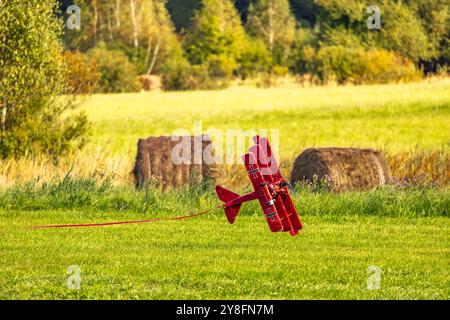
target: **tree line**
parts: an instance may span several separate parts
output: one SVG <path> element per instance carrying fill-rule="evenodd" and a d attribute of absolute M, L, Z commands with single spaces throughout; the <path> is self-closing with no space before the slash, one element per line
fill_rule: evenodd
<path fill-rule="evenodd" d="M 307 76 L 319 83 L 335 80 L 340 83 L 378 83 L 413 80 L 429 72 L 447 72 L 450 55 L 449 46 L 450 28 L 448 0 L 381 0 L 377 2 L 380 10 L 381 29 L 371 30 L 366 26 L 370 15 L 367 10 L 373 1 L 358 0 L 131 0 L 78 0 L 75 4 L 81 7 L 81 30 L 67 30 L 64 37 L 65 48 L 72 51 L 78 50 L 97 60 L 100 71 L 100 91 L 131 91 L 137 88 L 123 73 L 161 76 L 166 89 L 188 89 L 226 87 L 232 78 L 257 78 L 270 85 L 272 78 L 289 75 Z M 126 83 L 112 84 L 113 80 L 124 75 Z M 111 64 L 101 56 L 114 60 L 118 70 L 111 70 Z M 60 1 L 63 12 L 72 1 Z"/>

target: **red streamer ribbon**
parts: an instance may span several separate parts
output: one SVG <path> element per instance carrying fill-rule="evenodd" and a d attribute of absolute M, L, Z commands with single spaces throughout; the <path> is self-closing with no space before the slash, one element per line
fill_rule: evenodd
<path fill-rule="evenodd" d="M 135 220 L 125 221 L 111 222 L 103 223 L 81 224 L 55 225 L 39 226 L 34 226 L 30 228 L 35 229 L 48 229 L 69 228 L 76 228 L 97 227 L 101 227 L 119 225 L 139 224 L 146 223 L 152 223 L 164 221 L 177 220 L 181 220 L 193 218 L 200 216 L 205 215 L 211 212 L 217 208 L 222 207 L 220 206 L 201 212 L 193 214 L 176 217 L 168 218 L 159 218 L 147 220 Z"/>

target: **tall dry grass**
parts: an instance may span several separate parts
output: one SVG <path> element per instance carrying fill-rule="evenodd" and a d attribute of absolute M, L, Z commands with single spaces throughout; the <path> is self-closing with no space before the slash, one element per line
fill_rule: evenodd
<path fill-rule="evenodd" d="M 419 151 L 404 153 L 386 157 L 391 169 L 391 173 L 394 183 L 418 185 L 425 185 L 450 186 L 450 152 L 443 150 L 430 152 Z"/>
<path fill-rule="evenodd" d="M 126 156 L 111 155 L 106 153 L 99 153 L 92 155 L 83 154 L 81 152 L 62 159 L 59 163 L 54 163 L 50 160 L 44 158 L 11 160 L 0 160 L 0 189 L 5 189 L 16 184 L 33 181 L 39 185 L 45 182 L 58 181 L 69 175 L 75 178 L 92 178 L 100 180 L 106 177 L 116 186 L 129 185 L 133 184 L 132 170 L 134 165 L 134 158 Z M 450 151 L 444 149 L 439 151 L 418 151 L 405 152 L 386 156 L 391 170 L 392 178 L 391 183 L 399 185 L 430 186 L 446 187 L 450 186 Z M 222 165 L 218 171 L 216 183 L 232 188 L 242 189 L 249 188 L 249 184 L 246 173 L 242 165 Z M 284 159 L 280 165 L 283 174 L 289 180 L 294 159 Z"/>
<path fill-rule="evenodd" d="M 91 155 L 79 152 L 63 158 L 57 163 L 45 157 L 37 157 L 33 159 L 22 159 L 0 160 L 0 188 L 4 189 L 18 183 L 33 181 L 39 184 L 56 180 L 60 180 L 69 175 L 73 177 L 86 178 L 100 178 L 109 177 L 114 185 L 129 184 L 132 180 L 131 170 L 133 163 L 132 159 L 123 156 L 111 155 L 104 153 L 99 153 Z"/>

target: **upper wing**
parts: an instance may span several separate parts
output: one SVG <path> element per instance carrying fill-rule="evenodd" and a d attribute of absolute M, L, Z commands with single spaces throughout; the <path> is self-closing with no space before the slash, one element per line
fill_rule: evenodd
<path fill-rule="evenodd" d="M 263 174 L 271 175 L 275 181 L 280 180 L 283 178 L 280 172 L 280 170 L 272 151 L 271 146 L 267 138 L 257 136 L 253 138 L 258 148 L 259 146 L 258 159 L 266 164 Z"/>

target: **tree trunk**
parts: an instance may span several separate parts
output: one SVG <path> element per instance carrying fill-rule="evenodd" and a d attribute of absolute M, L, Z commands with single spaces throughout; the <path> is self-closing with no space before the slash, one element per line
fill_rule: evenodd
<path fill-rule="evenodd" d="M 133 42 L 137 55 L 137 51 L 139 46 L 138 35 L 138 31 L 136 15 L 136 5 L 135 0 L 130 0 L 130 7 L 131 15 L 133 30 Z"/>
<path fill-rule="evenodd" d="M 269 48 L 271 55 L 273 58 L 274 44 L 274 20 L 273 22 L 274 16 L 274 5 L 273 0 L 270 0 L 269 3 L 268 15 L 269 23 L 269 33 L 268 31 Z"/>
<path fill-rule="evenodd" d="M 151 75 L 152 72 L 155 66 L 157 57 L 159 52 L 160 46 L 160 40 L 159 40 L 155 48 L 153 55 L 152 61 L 150 66 L 147 72 L 147 75 Z"/>
<path fill-rule="evenodd" d="M 116 23 L 116 27 L 119 28 L 120 28 L 121 23 L 120 20 L 120 8 L 121 2 L 120 0 L 116 0 L 115 17 Z"/>
<path fill-rule="evenodd" d="M 1 145 L 2 149 L 2 155 L 5 156 L 5 147 L 6 129 L 6 121 L 7 111 L 7 107 L 5 104 L 2 109 L 2 116 L 1 120 L 2 126 Z M 0 3 L 1 5 L 1 0 Z M 0 106 L 1 108 L 1 104 Z"/>
<path fill-rule="evenodd" d="M 113 38 L 112 21 L 113 18 L 112 17 L 114 13 L 112 8 L 111 7 L 108 11 L 107 18 L 107 24 L 109 40 L 112 40 Z"/>
<path fill-rule="evenodd" d="M 148 43 L 147 51 L 144 64 L 146 66 L 148 63 L 149 62 L 152 51 L 151 38 L 150 40 L 149 38 Z"/>
<path fill-rule="evenodd" d="M 0 108 L 2 111 L 1 123 L 2 131 L 0 142 L 1 150 L 1 156 L 5 156 L 6 152 L 5 151 L 5 147 L 6 127 L 6 122 L 7 108 L 6 104 L 2 105 L 4 104 L 0 101 Z M 0 75 L 3 79 L 4 74 L 2 69 L 2 74 Z M 0 5 L 3 5 L 2 0 L 0 0 Z M 4 52 L 4 46 L 2 49 L 2 55 Z M 0 41 L 4 41 L 5 39 L 1 38 Z"/>
<path fill-rule="evenodd" d="M 94 12 L 93 23 L 93 33 L 94 43 L 96 43 L 97 37 L 97 33 L 98 15 L 98 11 L 97 0 L 92 0 L 92 4 Z"/>

